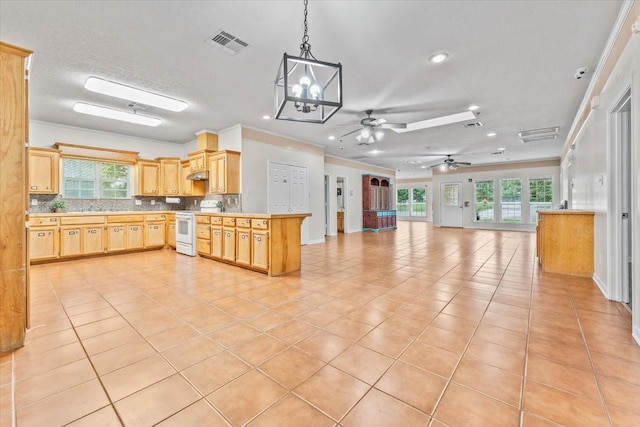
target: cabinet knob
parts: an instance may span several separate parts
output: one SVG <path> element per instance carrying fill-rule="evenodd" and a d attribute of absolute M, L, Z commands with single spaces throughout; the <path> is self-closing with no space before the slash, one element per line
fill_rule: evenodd
<path fill-rule="evenodd" d="M 263 240 L 262 239 L 260 236 L 256 236 L 256 240 L 259 241 Z"/>

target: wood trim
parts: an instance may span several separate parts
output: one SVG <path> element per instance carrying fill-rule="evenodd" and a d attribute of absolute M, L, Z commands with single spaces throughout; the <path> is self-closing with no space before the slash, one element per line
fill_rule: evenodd
<path fill-rule="evenodd" d="M 31 55 L 33 51 L 0 41 L 0 52 L 21 57 L 26 58 Z"/>
<path fill-rule="evenodd" d="M 325 164 L 330 164 L 352 168 L 362 170 L 368 173 L 387 175 L 395 179 L 396 175 L 396 171 L 392 169 L 376 166 L 352 160 L 346 159 L 341 158 L 328 155 L 324 155 L 324 160 Z"/>
<path fill-rule="evenodd" d="M 430 177 L 428 178 L 420 178 L 400 179 L 396 179 L 396 186 L 398 186 L 404 184 L 428 184 L 432 183 L 432 178 Z"/>
<path fill-rule="evenodd" d="M 139 152 L 128 151 L 124 150 L 79 145 L 70 143 L 56 142 L 53 147 L 60 149 L 62 159 L 63 158 L 92 159 L 95 160 L 106 160 L 131 164 L 135 164 L 138 159 Z"/>

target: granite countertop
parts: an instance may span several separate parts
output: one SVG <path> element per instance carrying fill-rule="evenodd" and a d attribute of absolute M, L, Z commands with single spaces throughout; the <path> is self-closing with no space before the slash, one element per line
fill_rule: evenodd
<path fill-rule="evenodd" d="M 31 217 L 57 217 L 80 216 L 99 216 L 122 215 L 149 215 L 170 214 L 174 214 L 178 212 L 184 212 L 186 211 L 85 211 L 83 212 L 46 213 L 32 213 L 28 215 Z M 298 217 L 306 217 L 311 216 L 311 213 L 272 214 L 218 212 L 216 213 L 212 212 L 190 211 L 186 212 L 193 212 L 197 215 L 207 215 L 229 217 L 256 218 L 275 218 Z"/>
<path fill-rule="evenodd" d="M 195 211 L 194 214 L 199 215 L 220 216 L 225 217 L 248 218 L 280 218 L 309 217 L 313 215 L 310 213 L 301 213 L 279 214 L 241 213 L 214 212 L 207 212 Z"/>
<path fill-rule="evenodd" d="M 538 210 L 536 211 L 540 214 L 552 214 L 554 215 L 561 214 L 586 215 L 593 215 L 596 213 L 593 211 L 580 210 L 566 209 L 551 209 L 549 210 Z"/>

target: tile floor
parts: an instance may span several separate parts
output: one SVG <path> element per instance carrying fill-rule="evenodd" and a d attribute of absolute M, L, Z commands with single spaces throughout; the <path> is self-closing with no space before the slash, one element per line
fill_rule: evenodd
<path fill-rule="evenodd" d="M 640 425 L 640 348 L 630 336 L 630 316 L 623 306 L 606 300 L 591 280 L 543 274 L 535 266 L 535 234 L 434 228 L 426 223 L 401 223 L 397 232 L 344 234 L 303 248 L 303 271 L 276 279 L 201 258 L 192 258 L 165 250 L 35 266 L 31 267 L 32 321 L 25 348 L 0 355 L 0 426 L 101 426 L 242 426 L 467 426 Z"/>

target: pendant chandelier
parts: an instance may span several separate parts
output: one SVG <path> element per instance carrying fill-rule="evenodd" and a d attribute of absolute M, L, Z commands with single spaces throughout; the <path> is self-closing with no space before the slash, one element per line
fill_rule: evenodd
<path fill-rule="evenodd" d="M 308 0 L 304 0 L 304 33 L 300 47 L 300 53 L 298 57 L 284 53 L 274 85 L 275 99 L 275 119 L 315 123 L 324 123 L 342 107 L 342 67 L 340 63 L 336 64 L 317 60 L 311 52 L 309 41 L 307 21 L 307 10 Z"/>

